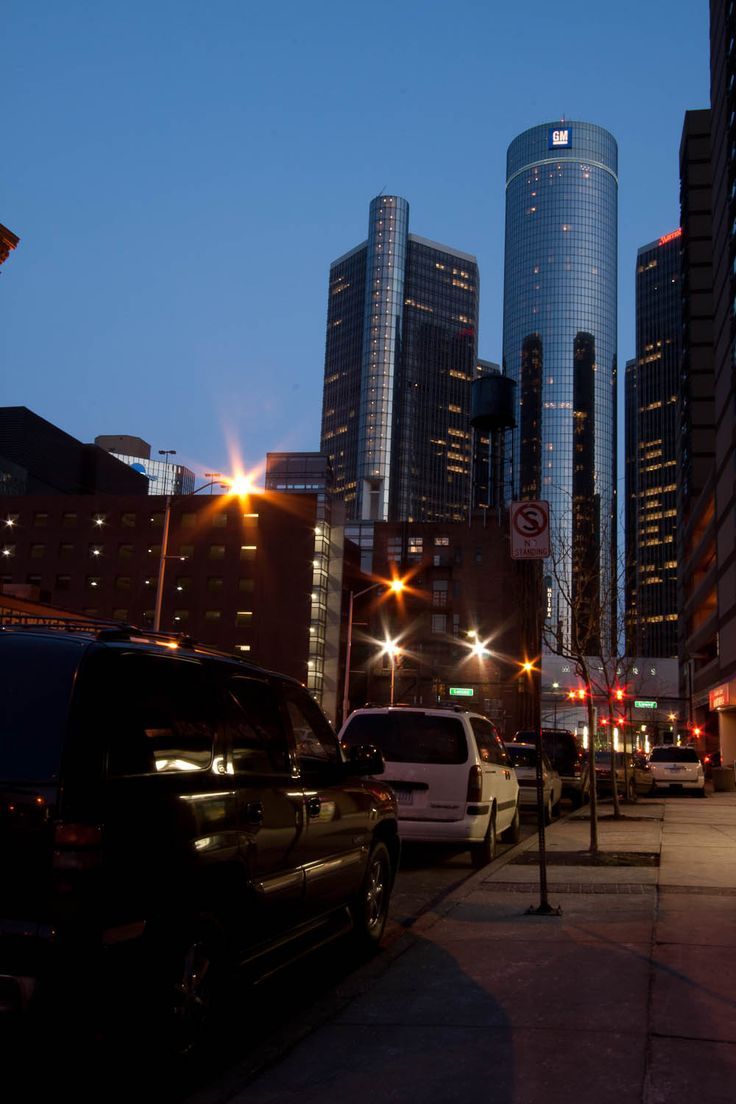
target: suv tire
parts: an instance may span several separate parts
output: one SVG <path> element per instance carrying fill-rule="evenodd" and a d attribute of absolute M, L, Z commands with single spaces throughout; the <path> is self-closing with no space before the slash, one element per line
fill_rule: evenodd
<path fill-rule="evenodd" d="M 495 813 L 495 808 L 491 813 L 487 830 L 484 838 L 482 842 L 478 844 L 474 844 L 471 849 L 471 858 L 474 866 L 479 869 L 483 868 L 493 861 L 496 855 L 496 847 L 497 839 Z"/>
<path fill-rule="evenodd" d="M 377 950 L 384 930 L 388 914 L 389 900 L 393 876 L 391 859 L 387 846 L 378 840 L 371 849 L 362 886 L 351 909 L 354 939 L 361 952 L 372 953 Z"/>
<path fill-rule="evenodd" d="M 215 922 L 204 916 L 193 918 L 180 928 L 178 936 L 171 941 L 155 942 L 153 948 L 156 992 L 151 1007 L 160 1013 L 163 1026 L 163 1052 L 170 1058 L 187 1056 L 199 1050 L 211 1035 L 223 995 L 226 959 L 222 934 Z"/>
<path fill-rule="evenodd" d="M 520 838 L 520 811 L 519 804 L 517 803 L 513 819 L 510 825 L 502 834 L 503 841 L 513 844 L 518 843 Z"/>

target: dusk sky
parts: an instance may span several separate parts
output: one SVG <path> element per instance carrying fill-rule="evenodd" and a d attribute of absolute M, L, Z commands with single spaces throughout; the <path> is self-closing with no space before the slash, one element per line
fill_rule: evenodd
<path fill-rule="evenodd" d="M 329 262 L 366 238 L 369 199 L 383 190 L 409 199 L 411 232 L 477 255 L 481 275 L 480 356 L 499 361 L 502 337 L 504 192 L 506 146 L 523 129 L 564 116 L 608 127 L 619 143 L 619 368 L 634 353 L 634 269 L 637 248 L 678 226 L 678 153 L 684 110 L 709 106 L 707 0 L 624 0 L 604 5 L 587 1 L 379 0 L 375 2 L 190 0 L 5 0 L 3 11 L 3 165 L 0 174 L 0 218 L 22 241 L 0 272 L 0 405 L 25 405 L 85 442 L 102 433 L 130 433 L 169 450 L 198 473 L 231 470 L 228 441 L 248 468 L 261 462 L 269 450 L 318 449 Z"/>

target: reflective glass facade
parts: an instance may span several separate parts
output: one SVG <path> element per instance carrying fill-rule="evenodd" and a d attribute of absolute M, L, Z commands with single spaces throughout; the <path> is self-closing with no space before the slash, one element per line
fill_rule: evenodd
<path fill-rule="evenodd" d="M 563 572 L 572 603 L 564 602 L 548 575 L 547 624 L 562 641 L 569 633 L 569 607 L 577 609 L 589 653 L 599 650 L 601 632 L 609 630 L 613 607 L 612 573 L 615 561 L 615 410 L 617 297 L 617 144 L 610 133 L 594 124 L 573 121 L 538 125 L 516 137 L 507 153 L 503 370 L 517 381 L 517 428 L 514 432 L 514 495 L 526 499 L 542 498 L 550 501 L 552 533 L 566 564 Z"/>
<path fill-rule="evenodd" d="M 321 447 L 333 463 L 336 496 L 345 502 L 348 520 L 463 520 L 469 507 L 473 447 L 470 428 L 471 386 L 477 372 L 478 266 L 473 257 L 408 233 L 409 206 L 403 198 L 379 195 L 370 205 L 368 240 L 333 263 L 330 271 Z"/>
<path fill-rule="evenodd" d="M 680 260 L 681 232 L 677 229 L 638 250 L 636 272 L 636 360 L 627 363 L 625 395 L 626 441 L 626 494 L 627 654 L 665 657 L 677 655 L 677 567 L 676 534 L 678 395 L 681 366 L 681 289 Z"/>

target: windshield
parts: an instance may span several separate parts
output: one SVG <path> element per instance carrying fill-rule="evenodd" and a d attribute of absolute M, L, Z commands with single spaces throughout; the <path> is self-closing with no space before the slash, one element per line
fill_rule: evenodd
<path fill-rule="evenodd" d="M 385 714 L 357 714 L 350 720 L 342 737 L 342 743 L 346 746 L 369 743 L 379 748 L 387 762 L 446 764 L 460 764 L 467 761 L 468 754 L 465 732 L 461 721 L 453 717 L 441 717 L 408 711 Z"/>
<path fill-rule="evenodd" d="M 652 762 L 672 762 L 695 763 L 699 761 L 698 756 L 694 748 L 684 747 L 659 747 L 652 750 L 650 758 Z"/>
<path fill-rule="evenodd" d="M 507 744 L 506 749 L 515 768 L 535 768 L 537 757 L 535 748 L 530 748 L 519 745 Z"/>

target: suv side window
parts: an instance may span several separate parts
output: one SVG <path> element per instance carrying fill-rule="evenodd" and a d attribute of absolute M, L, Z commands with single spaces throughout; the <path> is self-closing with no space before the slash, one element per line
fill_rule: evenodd
<path fill-rule="evenodd" d="M 108 672 L 110 692 L 107 704 L 112 718 L 107 756 L 107 773 L 112 776 L 207 771 L 212 766 L 218 712 L 215 690 L 198 661 L 164 656 L 128 653 L 116 656 Z"/>
<path fill-rule="evenodd" d="M 262 773 L 287 772 L 289 768 L 287 739 L 278 695 L 274 687 L 257 679 L 235 676 L 227 682 L 226 725 L 230 746 L 234 773 Z"/>
<path fill-rule="evenodd" d="M 480 757 L 483 761 L 509 766 L 510 762 L 508 755 L 493 724 L 489 721 L 479 717 L 469 717 L 475 737 Z"/>
<path fill-rule="evenodd" d="M 342 760 L 338 740 L 317 706 L 306 693 L 301 693 L 296 687 L 286 686 L 285 690 L 287 707 L 295 740 L 298 759 L 302 767 L 306 769 L 320 765 L 335 764 Z"/>

